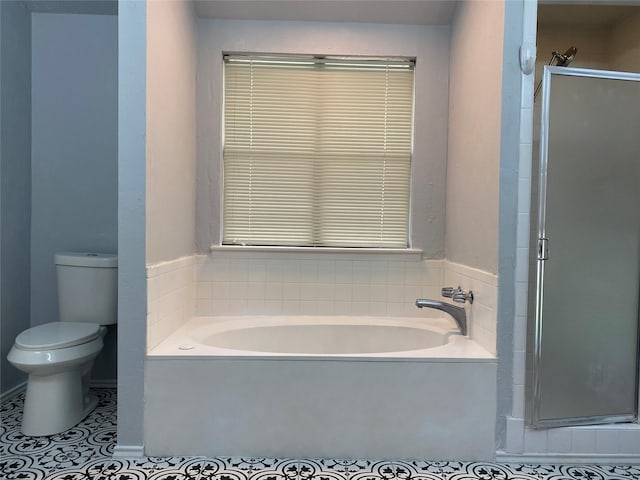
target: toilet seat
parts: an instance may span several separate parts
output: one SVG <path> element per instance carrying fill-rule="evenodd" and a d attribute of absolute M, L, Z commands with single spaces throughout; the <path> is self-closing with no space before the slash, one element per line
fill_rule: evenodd
<path fill-rule="evenodd" d="M 68 322 L 53 322 L 33 327 L 24 331 L 18 335 L 15 341 L 15 346 L 20 349 L 25 350 L 32 351 L 53 350 L 67 348 L 90 342 L 99 337 L 101 332 L 100 325 L 90 323 Z"/>

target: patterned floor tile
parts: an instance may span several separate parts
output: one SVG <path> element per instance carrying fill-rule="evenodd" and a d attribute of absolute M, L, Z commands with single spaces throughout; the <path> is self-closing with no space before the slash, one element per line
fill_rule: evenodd
<path fill-rule="evenodd" d="M 116 393 L 114 389 L 95 389 L 100 404 L 83 422 L 68 431 L 47 437 L 27 437 L 20 433 L 24 396 L 20 395 L 0 405 L 0 478 L 8 480 L 290 480 L 608 480 L 640 480 L 640 466 L 627 466 L 509 465 L 483 462 L 383 461 L 339 459 L 284 459 L 227 457 L 215 458 L 193 457 L 147 457 L 139 459 L 123 460 L 111 458 L 116 441 Z"/>

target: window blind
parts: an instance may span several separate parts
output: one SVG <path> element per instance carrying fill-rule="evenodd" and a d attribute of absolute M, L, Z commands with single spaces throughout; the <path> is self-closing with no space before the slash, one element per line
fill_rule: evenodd
<path fill-rule="evenodd" d="M 412 135 L 413 89 L 413 66 L 411 61 L 296 57 L 240 56 L 225 56 L 224 111 L 224 141 L 223 244 L 256 245 L 404 248 L 408 246 L 409 189 Z"/>

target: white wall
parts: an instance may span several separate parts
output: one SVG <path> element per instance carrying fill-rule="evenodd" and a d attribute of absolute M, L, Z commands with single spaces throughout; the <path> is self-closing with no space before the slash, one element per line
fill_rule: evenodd
<path fill-rule="evenodd" d="M 0 393 L 5 393 L 25 380 L 26 376 L 9 364 L 6 358 L 18 334 L 30 327 L 30 306 L 29 302 L 30 274 L 29 266 L 30 262 L 31 144 L 31 102 L 30 82 L 31 34 L 30 12 L 22 2 L 5 2 L 0 2 L 0 170 L 1 174 L 0 197 L 1 240 L 0 251 L 1 312 L 0 331 L 1 344 L 0 353 Z"/>
<path fill-rule="evenodd" d="M 446 184 L 446 256 L 448 260 L 495 274 L 498 270 L 498 211 L 502 85 L 502 66 L 504 7 L 502 2 L 482 1 L 462 2 L 457 9 L 452 28 L 451 45 L 447 179 Z"/>
<path fill-rule="evenodd" d="M 146 244 L 148 286 L 147 345 L 148 350 L 192 316 L 194 305 L 194 268 L 196 188 L 196 26 L 193 5 L 189 2 L 149 2 L 147 13 L 147 132 Z"/>
<path fill-rule="evenodd" d="M 197 249 L 198 253 L 207 253 L 210 245 L 220 243 L 220 230 L 222 59 L 222 52 L 298 53 L 340 55 L 405 56 L 417 57 L 415 76 L 415 130 L 411 193 L 412 225 L 412 246 L 424 249 L 426 258 L 444 258 L 444 213 L 448 96 L 449 28 L 445 26 L 422 26 L 334 23 L 294 22 L 262 22 L 198 19 L 198 122 Z"/>
<path fill-rule="evenodd" d="M 89 15 L 32 13 L 32 161 L 31 272 L 31 326 L 59 320 L 54 257 L 56 251 L 76 251 L 117 252 L 117 17 L 109 15 Z M 94 378 L 116 378 L 115 341 L 115 329 L 110 329 L 103 352 L 97 361 Z"/>
<path fill-rule="evenodd" d="M 195 245 L 195 189 L 196 137 L 196 48 L 195 15 L 190 2 L 149 2 L 147 13 L 147 241 L 147 263 L 151 264 L 193 254 Z"/>

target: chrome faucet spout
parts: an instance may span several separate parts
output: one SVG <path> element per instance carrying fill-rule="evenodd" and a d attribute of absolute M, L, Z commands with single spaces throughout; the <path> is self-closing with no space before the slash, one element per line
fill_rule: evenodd
<path fill-rule="evenodd" d="M 460 330 L 461 334 L 465 337 L 467 334 L 467 327 L 466 312 L 464 307 L 460 307 L 439 301 L 427 299 L 416 299 L 416 306 L 419 308 L 433 308 L 444 312 L 453 317 Z"/>

